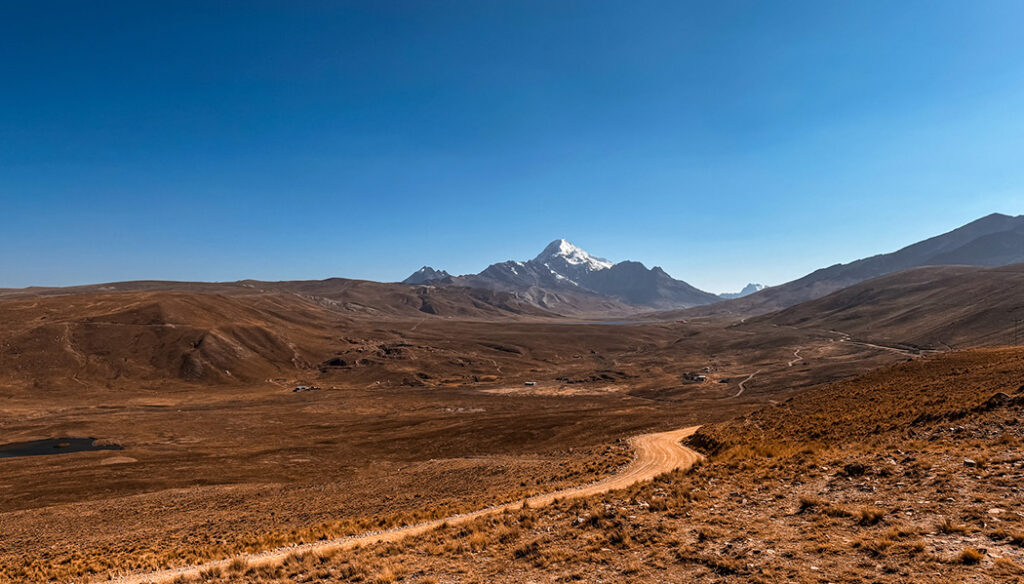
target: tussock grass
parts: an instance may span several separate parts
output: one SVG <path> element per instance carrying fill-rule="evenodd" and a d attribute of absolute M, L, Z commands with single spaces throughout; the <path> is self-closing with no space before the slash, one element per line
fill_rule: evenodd
<path fill-rule="evenodd" d="M 967 547 L 962 550 L 958 556 L 959 563 L 967 565 L 972 565 L 980 563 L 984 557 L 984 553 L 973 547 Z"/>
<path fill-rule="evenodd" d="M 248 562 L 243 558 L 235 558 L 228 564 L 227 570 L 229 574 L 241 574 L 245 572 L 248 568 Z"/>
<path fill-rule="evenodd" d="M 1009 558 L 1004 557 L 994 558 L 993 564 L 996 571 L 1009 575 L 1017 576 L 1024 575 L 1024 567 Z"/>
<path fill-rule="evenodd" d="M 1004 540 L 1013 545 L 1019 547 L 1024 547 L 1024 531 L 1001 528 L 992 532 L 990 538 L 997 540 Z"/>
<path fill-rule="evenodd" d="M 863 507 L 855 513 L 859 524 L 867 526 L 871 525 L 875 525 L 882 521 L 886 513 L 884 509 L 873 507 Z"/>
<path fill-rule="evenodd" d="M 936 524 L 936 531 L 943 534 L 965 534 L 968 530 L 968 526 L 956 522 L 947 517 L 942 519 L 941 521 Z"/>
<path fill-rule="evenodd" d="M 882 557 L 889 549 L 895 545 L 894 541 L 886 537 L 878 537 L 876 538 L 866 538 L 854 543 L 854 547 L 865 551 L 874 557 Z"/>

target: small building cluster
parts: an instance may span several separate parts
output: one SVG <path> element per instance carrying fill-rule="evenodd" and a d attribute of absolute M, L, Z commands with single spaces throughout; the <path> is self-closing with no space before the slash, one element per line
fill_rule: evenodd
<path fill-rule="evenodd" d="M 295 392 L 318 391 L 323 389 L 318 386 L 309 386 L 301 385 L 296 387 L 291 391 Z"/>

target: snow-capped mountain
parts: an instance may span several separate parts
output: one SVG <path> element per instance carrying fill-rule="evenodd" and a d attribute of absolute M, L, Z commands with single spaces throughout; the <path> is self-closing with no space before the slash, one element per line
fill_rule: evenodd
<path fill-rule="evenodd" d="M 758 292 L 766 288 L 765 285 L 757 283 L 748 283 L 739 293 L 721 293 L 717 295 L 723 299 L 730 299 L 741 298 Z"/>
<path fill-rule="evenodd" d="M 450 277 L 449 273 L 443 270 L 436 270 L 429 266 L 424 266 L 402 281 L 403 284 L 422 284 L 433 281 L 446 279 Z"/>
<path fill-rule="evenodd" d="M 606 259 L 592 256 L 585 251 L 573 245 L 565 239 L 559 239 L 550 243 L 539 255 L 534 258 L 533 262 L 542 264 L 564 275 L 575 273 L 589 273 L 610 268 L 614 265 Z"/>
<path fill-rule="evenodd" d="M 536 286 L 556 288 L 567 286 L 586 289 L 585 283 L 594 272 L 610 269 L 614 264 L 602 258 L 594 257 L 563 239 L 559 239 L 552 242 L 532 260 L 524 261 L 509 261 L 493 264 L 477 275 L 465 277 L 491 280 L 495 284 L 516 288 L 527 286 Z"/>
<path fill-rule="evenodd" d="M 638 262 L 628 261 L 616 263 L 591 255 L 562 238 L 552 242 L 533 259 L 524 261 L 508 261 L 492 264 L 478 274 L 432 279 L 433 284 L 446 284 L 515 292 L 545 308 L 552 308 L 551 302 L 566 304 L 582 298 L 592 301 L 596 297 L 636 308 L 681 308 L 707 304 L 720 300 L 718 296 L 700 290 L 670 276 L 659 267 L 649 268 Z M 416 279 L 421 270 L 405 281 Z"/>

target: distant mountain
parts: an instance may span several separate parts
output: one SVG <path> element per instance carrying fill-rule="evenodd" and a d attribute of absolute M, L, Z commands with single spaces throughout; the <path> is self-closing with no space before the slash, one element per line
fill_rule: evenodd
<path fill-rule="evenodd" d="M 415 285 L 424 284 L 432 281 L 445 279 L 450 277 L 449 273 L 443 270 L 437 270 L 428 266 L 424 266 L 418 270 L 401 282 L 402 284 Z"/>
<path fill-rule="evenodd" d="M 766 288 L 765 285 L 757 283 L 748 283 L 740 292 L 734 293 L 722 293 L 718 294 L 719 298 L 726 299 L 733 299 L 745 297 L 760 291 Z"/>
<path fill-rule="evenodd" d="M 720 300 L 718 296 L 700 290 L 683 281 L 674 279 L 659 267 L 649 268 L 638 262 L 626 261 L 616 263 L 591 255 L 562 238 L 552 242 L 535 258 L 525 261 L 507 261 L 490 265 L 480 273 L 454 277 L 431 278 L 431 283 L 514 292 L 519 297 L 546 309 L 581 312 L 597 307 L 615 312 L 633 312 L 644 309 L 662 309 L 683 308 L 708 304 Z M 429 274 L 442 273 L 425 267 L 405 281 L 417 282 L 423 272 Z"/>
<path fill-rule="evenodd" d="M 1024 215 L 1014 217 L 1001 214 L 992 214 L 946 233 L 911 245 L 891 253 L 878 255 L 845 264 L 839 264 L 818 270 L 799 279 L 782 285 L 771 287 L 745 297 L 724 301 L 712 307 L 698 309 L 691 315 L 720 314 L 738 314 L 753 315 L 771 312 L 823 297 L 834 292 L 870 279 L 912 268 L 939 265 L 962 265 L 994 267 L 1024 262 Z"/>

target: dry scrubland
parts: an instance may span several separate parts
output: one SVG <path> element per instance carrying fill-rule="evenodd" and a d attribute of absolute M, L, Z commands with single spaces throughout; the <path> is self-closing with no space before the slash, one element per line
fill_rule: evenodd
<path fill-rule="evenodd" d="M 713 319 L 632 323 L 584 322 L 533 314 L 503 295 L 326 281 L 294 284 L 287 291 L 268 283 L 199 286 L 196 290 L 166 291 L 158 284 L 132 284 L 141 290 L 20 293 L 0 301 L 0 426 L 4 443 L 69 436 L 96 437 L 125 449 L 0 460 L 0 583 L 81 581 L 131 570 L 148 570 L 354 533 L 446 515 L 591 481 L 620 469 L 629 456 L 623 437 L 720 421 L 915 353 L 915 346 L 894 349 L 859 342 L 824 326 Z M 646 521 L 654 516 L 614 503 L 593 532 L 629 534 L 625 543 L 597 547 L 595 567 L 580 557 L 590 547 L 550 545 L 534 528 L 507 526 L 506 543 L 489 543 L 491 529 L 475 528 L 464 536 L 440 533 L 444 545 L 470 551 L 415 559 L 394 555 L 389 568 L 372 556 L 354 557 L 358 570 L 339 555 L 324 567 L 363 581 L 392 568 L 397 577 L 415 580 L 417 569 L 447 580 L 462 565 L 465 577 L 534 571 L 528 578 L 553 579 L 579 573 L 617 574 L 628 557 L 647 575 L 647 555 L 661 549 Z M 717 445 L 722 461 L 743 459 L 707 429 L 704 446 Z M 547 512 L 529 511 L 527 519 L 556 534 Z M 704 496 L 690 477 L 675 477 L 695 499 Z M 323 390 L 293 393 L 296 384 L 316 384 Z M 688 383 L 685 373 L 707 374 L 705 383 Z M 695 503 L 682 512 L 698 517 L 704 506 Z M 684 561 L 665 570 L 698 570 Z M 692 496 L 665 491 L 676 502 Z"/>
<path fill-rule="evenodd" d="M 629 582 L 644 581 L 767 582 L 1024 582 L 1024 459 L 1020 453 L 1024 438 L 1024 349 L 980 349 L 927 358 L 883 368 L 849 381 L 822 386 L 786 402 L 728 422 L 706 426 L 690 442 L 711 455 L 710 461 L 689 473 L 672 473 L 648 483 L 599 497 L 509 513 L 384 546 L 330 555 L 297 555 L 278 568 L 250 568 L 242 562 L 200 580 L 214 583 L 269 582 Z"/>
<path fill-rule="evenodd" d="M 180 413 L 131 408 L 98 421 L 94 412 L 86 429 L 125 427 L 135 422 L 125 449 L 1 460 L 4 487 L 3 544 L 0 548 L 0 582 L 80 581 L 89 576 L 186 564 L 295 543 L 316 541 L 439 517 L 594 480 L 620 469 L 632 456 L 626 443 L 609 436 L 635 434 L 638 417 L 658 419 L 657 412 L 641 412 L 619 400 L 528 398 L 443 392 L 367 393 L 330 392 L 303 394 L 286 393 L 275 397 L 264 394 L 195 405 Z M 126 457 L 135 461 L 109 465 L 110 459 Z M 623 416 L 618 424 L 606 421 L 609 413 Z"/>

